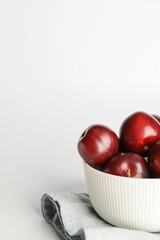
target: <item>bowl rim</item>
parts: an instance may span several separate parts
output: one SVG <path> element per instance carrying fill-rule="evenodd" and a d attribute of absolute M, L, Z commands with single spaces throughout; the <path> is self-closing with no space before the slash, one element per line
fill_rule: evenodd
<path fill-rule="evenodd" d="M 87 163 L 88 162 L 83 161 L 84 168 L 86 166 L 91 169 L 91 170 L 95 172 L 104 175 L 102 176 L 107 176 L 117 179 L 124 179 L 122 180 L 126 179 L 126 181 L 155 181 L 159 182 L 158 181 L 160 182 L 160 178 L 155 178 L 157 177 L 153 178 L 138 178 L 130 177 L 120 176 L 112 174 L 106 173 L 96 168 L 95 168 Z"/>

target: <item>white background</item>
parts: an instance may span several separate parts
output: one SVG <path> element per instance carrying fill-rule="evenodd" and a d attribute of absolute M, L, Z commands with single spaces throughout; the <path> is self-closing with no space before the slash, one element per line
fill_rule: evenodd
<path fill-rule="evenodd" d="M 160 2 L 156 0 L 137 0 L 133 1 L 121 0 L 80 0 L 0 0 L 0 164 L 0 239 L 48 240 L 60 238 L 53 230 L 43 219 L 40 210 L 40 200 L 43 193 L 56 190 L 67 191 L 86 191 L 82 162 L 77 151 L 77 142 L 80 135 L 85 128 L 94 123 L 100 123 L 105 124 L 111 128 L 118 134 L 120 125 L 124 118 L 133 112 L 139 110 L 160 114 Z"/>

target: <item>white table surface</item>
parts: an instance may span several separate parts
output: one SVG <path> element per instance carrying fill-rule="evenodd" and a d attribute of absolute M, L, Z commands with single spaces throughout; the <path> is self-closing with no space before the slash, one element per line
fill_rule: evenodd
<path fill-rule="evenodd" d="M 61 239 L 61 237 L 54 231 L 53 227 L 44 220 L 42 214 L 41 215 L 40 200 L 42 195 L 47 192 L 56 190 L 59 191 L 82 192 L 86 191 L 84 180 L 83 169 L 80 169 L 81 175 L 79 173 L 77 179 L 74 171 L 76 171 L 74 166 L 72 175 L 67 166 L 64 171 L 68 171 L 69 174 L 60 171 L 58 164 L 55 168 L 48 168 L 47 170 L 42 167 L 42 162 L 37 162 L 36 167 L 30 163 L 32 166 L 27 168 L 22 164 L 21 168 L 16 167 L 19 165 L 12 166 L 10 169 L 9 163 L 7 169 L 3 169 L 3 173 L 1 170 L 0 177 L 1 181 L 0 186 L 1 187 L 0 194 L 1 199 L 0 200 L 0 223 L 1 227 L 0 234 L 0 239 L 4 239 L 6 240 L 10 239 L 14 240 L 21 239 L 43 239 L 47 240 L 54 239 Z M 47 164 L 47 158 L 44 163 Z M 83 177 L 80 179 L 80 175 Z M 33 167 L 35 169 L 30 169 Z M 75 163 L 76 166 L 76 160 Z"/>

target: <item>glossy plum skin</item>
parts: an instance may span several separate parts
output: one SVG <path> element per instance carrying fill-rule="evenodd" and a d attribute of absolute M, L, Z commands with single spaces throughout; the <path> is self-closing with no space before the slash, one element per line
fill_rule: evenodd
<path fill-rule="evenodd" d="M 148 178 L 149 176 L 148 166 L 147 163 L 143 157 L 137 154 L 133 153 L 120 153 L 108 161 L 105 166 L 103 170 L 104 172 L 115 175 L 127 177 L 140 178 Z"/>
<path fill-rule="evenodd" d="M 99 166 L 103 164 L 109 159 L 111 158 L 118 153 L 119 145 L 119 140 L 116 134 L 109 128 L 103 125 L 92 125 L 85 130 L 81 136 L 78 142 L 78 150 L 81 157 L 89 164 L 93 166 Z"/>
<path fill-rule="evenodd" d="M 160 178 L 160 140 L 156 142 L 149 151 L 148 160 L 148 162 L 149 168 L 154 177 Z"/>
<path fill-rule="evenodd" d="M 122 151 L 126 152 L 130 152 L 137 153 L 143 156 L 146 156 L 150 147 L 158 140 L 160 139 L 160 123 L 152 116 L 146 113 L 142 112 L 135 112 L 125 119 L 121 126 L 120 131 L 120 144 Z"/>

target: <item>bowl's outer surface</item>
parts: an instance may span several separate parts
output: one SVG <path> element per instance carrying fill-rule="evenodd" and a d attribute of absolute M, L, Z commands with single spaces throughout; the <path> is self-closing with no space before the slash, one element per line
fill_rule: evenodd
<path fill-rule="evenodd" d="M 160 232 L 160 179 L 145 179 L 131 178 L 116 176 L 102 172 L 93 168 L 84 162 L 84 167 L 86 180 L 88 191 L 90 198 L 92 204 L 97 213 L 106 221 L 115 226 L 126 228 L 148 231 L 149 232 Z"/>

